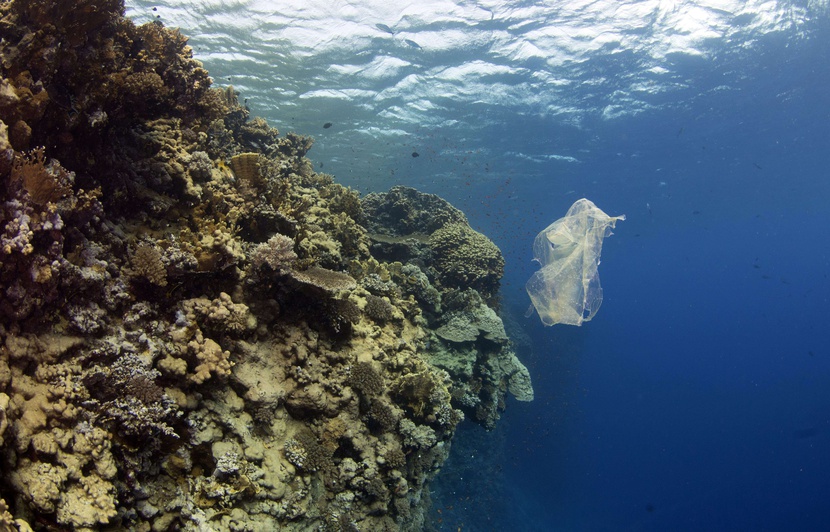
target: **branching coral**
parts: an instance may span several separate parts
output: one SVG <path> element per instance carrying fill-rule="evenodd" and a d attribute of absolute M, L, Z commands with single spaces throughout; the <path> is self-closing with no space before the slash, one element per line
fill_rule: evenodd
<path fill-rule="evenodd" d="M 382 378 L 374 368 L 370 362 L 357 362 L 351 366 L 347 383 L 362 395 L 367 396 L 376 395 L 382 392 L 384 388 L 384 383 Z"/>
<path fill-rule="evenodd" d="M 330 474 L 334 466 L 331 451 L 319 443 L 314 435 L 307 431 L 301 431 L 292 438 L 286 441 L 285 448 L 286 455 L 291 463 L 304 470 L 312 472 L 322 472 L 325 474 Z"/>
<path fill-rule="evenodd" d="M 252 255 L 251 262 L 255 270 L 259 270 L 263 265 L 267 265 L 272 271 L 277 272 L 290 267 L 297 258 L 297 256 L 293 249 L 294 245 L 293 239 L 281 234 L 275 234 L 266 242 L 258 245 L 255 249 Z"/>
<path fill-rule="evenodd" d="M 167 286 L 167 271 L 165 266 L 161 259 L 161 255 L 155 247 L 146 244 L 142 244 L 137 247 L 131 259 L 132 265 L 132 272 L 135 276 L 143 279 L 154 285 L 162 287 Z"/>
<path fill-rule="evenodd" d="M 40 147 L 24 155 L 16 155 L 11 171 L 11 182 L 13 186 L 17 186 L 25 190 L 32 202 L 37 205 L 43 205 L 56 202 L 69 194 L 71 190 L 71 175 L 54 162 L 47 166 L 44 155 L 44 148 Z"/>
<path fill-rule="evenodd" d="M 102 413 L 99 422 L 112 422 L 115 430 L 132 439 L 143 438 L 154 438 L 158 436 L 178 437 L 171 425 L 180 415 L 175 403 L 156 382 L 161 375 L 158 371 L 148 367 L 142 359 L 135 355 L 124 355 L 111 368 L 98 366 L 88 373 L 83 379 L 84 384 L 90 392 L 95 409 Z"/>
<path fill-rule="evenodd" d="M 384 323 L 393 319 L 394 317 L 394 307 L 387 299 L 370 294 L 366 298 L 366 304 L 364 308 L 364 311 L 367 316 L 380 323 Z"/>

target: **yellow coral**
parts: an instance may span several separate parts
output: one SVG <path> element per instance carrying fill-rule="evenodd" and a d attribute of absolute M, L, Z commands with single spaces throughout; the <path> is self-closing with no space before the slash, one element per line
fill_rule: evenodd
<path fill-rule="evenodd" d="M 242 153 L 232 157 L 230 161 L 230 166 L 234 174 L 238 179 L 243 180 L 252 185 L 258 186 L 261 180 L 260 173 L 260 153 Z"/>
<path fill-rule="evenodd" d="M 8 418 L 6 412 L 9 405 L 9 396 L 4 393 L 0 393 L 0 447 L 2 447 L 4 442 L 3 435 L 5 431 L 8 426 Z"/>
<path fill-rule="evenodd" d="M 195 339 L 188 343 L 188 350 L 197 357 L 200 362 L 195 369 L 195 373 L 190 376 L 190 380 L 198 384 L 202 383 L 209 379 L 212 373 L 221 376 L 225 376 L 230 375 L 231 371 L 232 363 L 229 359 L 230 355 L 230 351 L 223 351 L 220 345 L 210 338 L 204 338 L 201 332 L 198 332 Z"/>
<path fill-rule="evenodd" d="M 81 476 L 79 483 L 74 483 L 62 494 L 60 503 L 57 509 L 57 518 L 58 522 L 76 527 L 92 527 L 99 524 L 105 524 L 118 513 L 115 508 L 115 489 L 112 484 L 95 475 Z"/>
<path fill-rule="evenodd" d="M 22 187 L 28 194 L 32 202 L 38 205 L 44 205 L 51 202 L 56 202 L 70 193 L 71 189 L 64 181 L 62 174 L 54 175 L 47 167 L 44 154 L 44 148 L 40 147 L 26 154 L 16 156 L 11 171 L 11 178 L 12 182 Z"/>

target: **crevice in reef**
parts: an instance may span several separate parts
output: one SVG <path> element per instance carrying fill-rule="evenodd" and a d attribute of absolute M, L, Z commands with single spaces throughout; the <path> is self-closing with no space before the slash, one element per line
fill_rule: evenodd
<path fill-rule="evenodd" d="M 306 156 L 313 139 L 292 133 L 283 136 L 240 106 L 234 89 L 216 89 L 180 33 L 152 24 L 137 26 L 123 18 L 122 2 L 17 0 L 0 5 L 0 296 L 0 530 L 57 529 L 94 530 L 428 530 L 429 483 L 445 461 L 458 424 L 466 419 L 494 428 L 508 391 L 521 400 L 533 399 L 529 375 L 515 355 L 496 306 L 504 261 L 499 250 L 487 237 L 471 229 L 463 213 L 437 197 L 404 187 L 363 197 L 313 169 Z"/>

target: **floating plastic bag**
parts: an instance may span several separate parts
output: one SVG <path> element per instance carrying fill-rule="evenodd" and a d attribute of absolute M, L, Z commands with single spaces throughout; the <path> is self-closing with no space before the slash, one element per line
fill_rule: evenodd
<path fill-rule="evenodd" d="M 533 246 L 534 259 L 542 265 L 525 285 L 533 306 L 546 326 L 562 323 L 579 326 L 584 322 L 592 319 L 602 303 L 602 289 L 597 271 L 604 237 L 612 235 L 611 230 L 618 220 L 626 220 L 624 215 L 611 217 L 598 208 L 590 200 L 582 198 L 574 203 L 563 218 L 557 220 L 536 236 Z"/>

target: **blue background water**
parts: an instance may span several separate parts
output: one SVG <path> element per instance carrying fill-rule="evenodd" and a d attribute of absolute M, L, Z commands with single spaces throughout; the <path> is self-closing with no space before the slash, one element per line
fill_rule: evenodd
<path fill-rule="evenodd" d="M 826 225 L 830 219 L 830 34 L 826 6 L 770 31 L 707 41 L 705 53 L 667 55 L 658 90 L 637 90 L 629 79 L 651 79 L 643 50 L 598 52 L 556 72 L 570 82 L 546 100 L 546 85 L 526 84 L 544 64 L 525 61 L 523 75 L 490 78 L 495 92 L 512 95 L 510 101 L 465 101 L 463 79 L 443 96 L 429 93 L 429 76 L 420 77 L 422 96 L 409 99 L 398 78 L 392 82 L 398 92 L 379 109 L 362 93 L 326 100 L 314 95 L 347 82 L 376 95 L 388 89 L 363 79 L 327 75 L 350 55 L 318 54 L 301 47 L 293 56 L 289 37 L 267 37 L 216 21 L 223 11 L 254 24 L 239 11 L 259 4 L 243 2 L 182 10 L 172 1 L 158 11 L 192 36 L 193 47 L 220 84 L 231 81 L 250 99 L 252 110 L 285 130 L 315 135 L 317 143 L 309 156 L 341 182 L 367 192 L 402 184 L 439 194 L 464 210 L 475 228 L 493 238 L 507 257 L 502 306 L 533 379 L 537 398 L 530 405 L 511 401 L 499 427 L 491 434 L 466 424 L 434 489 L 434 524 L 444 530 L 830 530 L 830 239 Z M 582 327 L 543 327 L 537 317 L 522 317 L 529 303 L 523 285 L 536 268 L 530 261 L 532 239 L 580 197 L 588 197 L 610 215 L 627 214 L 604 246 L 600 274 L 606 298 L 596 318 Z M 418 50 L 380 34 L 353 49 L 399 58 L 415 73 L 436 72 L 444 62 L 468 63 L 486 55 L 473 45 L 454 55 L 430 54 L 425 35 L 413 21 L 406 37 L 425 43 Z M 149 3 L 133 2 L 133 16 L 149 18 Z M 566 99 L 569 111 L 544 111 L 558 99 Z M 329 10 L 335 20 L 353 8 L 346 4 Z M 804 3 L 771 2 L 788 13 Z M 747 24 L 747 18 L 733 17 L 728 24 Z M 367 31 L 383 20 L 365 20 Z"/>
<path fill-rule="evenodd" d="M 523 530 L 825 530 L 830 528 L 830 353 L 828 349 L 830 306 L 830 241 L 826 225 L 830 211 L 830 113 L 828 48 L 817 39 L 785 52 L 772 47 L 747 69 L 747 80 L 732 94 L 702 96 L 685 112 L 648 112 L 610 124 L 596 123 L 591 128 L 594 155 L 576 167 L 552 164 L 548 173 L 533 180 L 512 179 L 507 192 L 486 202 L 508 204 L 505 194 L 523 198 L 521 224 L 510 228 L 472 208 L 474 225 L 494 237 L 509 258 L 504 295 L 508 308 L 518 315 L 528 303 L 520 288 L 535 268 L 527 261 L 532 234 L 584 194 L 611 215 L 628 214 L 605 244 L 600 272 L 606 298 L 595 320 L 579 328 L 543 328 L 536 318 L 521 323 L 534 341 L 530 366 L 537 394 L 533 405 L 511 404 L 506 415 L 505 476 L 512 502 L 504 507 L 506 520 L 496 525 L 470 516 L 472 529 L 495 530 L 519 521 Z M 704 86 L 718 73 L 701 71 L 694 74 Z M 773 97 L 782 93 L 794 94 L 784 102 Z"/>

